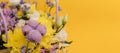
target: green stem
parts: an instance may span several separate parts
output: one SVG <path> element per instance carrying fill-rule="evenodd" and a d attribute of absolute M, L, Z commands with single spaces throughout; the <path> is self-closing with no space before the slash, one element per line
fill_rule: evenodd
<path fill-rule="evenodd" d="M 28 40 L 27 44 L 26 51 L 25 53 L 27 53 L 28 52 L 29 42 Z"/>

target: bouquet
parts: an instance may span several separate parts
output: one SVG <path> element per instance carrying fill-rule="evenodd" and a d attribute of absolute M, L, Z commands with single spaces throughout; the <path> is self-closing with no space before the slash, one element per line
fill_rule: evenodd
<path fill-rule="evenodd" d="M 10 0 L 7 2 L 0 2 L 0 36 L 0 49 L 8 49 L 9 52 L 7 53 L 58 53 L 59 50 L 62 50 L 69 46 L 71 44 L 71 40 L 69 43 L 66 39 L 67 39 L 67 34 L 65 30 L 63 29 L 67 21 L 67 15 L 62 16 L 58 17 L 58 12 L 62 10 L 58 4 L 58 0 L 53 1 L 49 0 L 45 0 L 47 1 L 45 2 L 49 11 L 45 11 L 37 9 L 39 3 L 35 2 L 32 2 L 29 0 L 29 2 L 25 2 L 24 0 Z M 51 12 L 52 8 L 53 8 L 57 9 L 53 11 L 55 11 L 55 14 L 52 14 Z M 64 50 L 63 52 L 65 52 Z"/>

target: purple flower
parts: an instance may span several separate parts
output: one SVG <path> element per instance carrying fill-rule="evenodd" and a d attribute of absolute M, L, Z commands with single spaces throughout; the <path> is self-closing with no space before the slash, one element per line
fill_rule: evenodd
<path fill-rule="evenodd" d="M 45 49 L 41 49 L 41 53 L 45 53 Z"/>
<path fill-rule="evenodd" d="M 49 7 L 53 7 L 55 5 L 53 3 L 49 1 L 50 2 L 46 2 L 46 3 Z"/>
<path fill-rule="evenodd" d="M 61 7 L 59 5 L 58 10 L 61 11 L 62 11 Z"/>
<path fill-rule="evenodd" d="M 28 41 L 36 43 L 40 43 L 42 36 L 37 30 L 31 30 L 26 36 L 26 38 Z"/>
<path fill-rule="evenodd" d="M 25 53 L 25 50 L 26 46 L 24 45 L 20 48 L 20 52 L 23 53 Z"/>
<path fill-rule="evenodd" d="M 43 35 L 47 34 L 46 33 L 46 27 L 40 24 L 39 24 L 36 29 L 37 30 Z"/>
<path fill-rule="evenodd" d="M 20 48 L 20 52 L 23 53 L 31 53 L 31 49 L 29 47 L 27 51 L 26 50 L 26 46 L 24 45 Z"/>
<path fill-rule="evenodd" d="M 8 2 L 1 2 L 0 5 L 1 8 L 4 8 L 7 3 Z"/>

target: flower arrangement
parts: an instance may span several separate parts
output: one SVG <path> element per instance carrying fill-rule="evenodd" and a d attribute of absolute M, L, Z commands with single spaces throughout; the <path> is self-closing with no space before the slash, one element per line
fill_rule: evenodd
<path fill-rule="evenodd" d="M 71 40 L 69 43 L 66 39 L 67 38 L 67 34 L 65 30 L 63 29 L 67 21 L 67 15 L 58 17 L 58 12 L 62 10 L 61 9 L 58 5 L 58 0 L 55 0 L 55 2 L 49 1 L 51 0 L 46 0 L 46 2 L 45 2 L 47 6 L 48 7 L 50 8 L 48 12 L 46 11 L 41 11 L 37 9 L 38 2 L 35 2 L 31 4 L 31 1 L 29 0 L 29 2 L 26 2 L 22 0 L 9 0 L 9 2 L 0 2 L 0 32 L 1 38 L 0 42 L 3 44 L 0 44 L 0 49 L 3 48 L 7 48 L 9 51 L 9 53 L 57 53 L 58 51 L 63 49 L 67 47 L 71 44 Z M 56 15 L 55 15 L 51 13 L 50 12 L 53 7 L 56 8 Z"/>

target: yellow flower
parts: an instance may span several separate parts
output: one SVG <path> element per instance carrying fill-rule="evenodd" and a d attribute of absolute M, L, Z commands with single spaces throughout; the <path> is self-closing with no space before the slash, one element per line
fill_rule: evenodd
<path fill-rule="evenodd" d="M 54 29 L 53 31 L 52 24 L 53 26 L 52 20 L 49 19 L 45 16 L 41 16 L 43 17 L 39 17 L 41 18 L 37 21 L 40 23 L 45 26 L 46 26 L 47 30 L 47 34 L 45 35 L 53 35 L 55 31 Z"/>
<path fill-rule="evenodd" d="M 8 32 L 8 38 L 9 36 L 8 41 L 5 45 L 4 43 L 4 46 L 10 48 L 8 47 L 12 47 L 11 53 L 15 51 L 18 51 L 21 52 L 19 51 L 21 47 L 27 43 L 27 42 L 22 32 L 21 28 L 14 28 L 16 29 L 12 32 L 10 29 Z M 5 41 L 6 39 L 5 35 L 6 34 L 2 35 L 3 40 Z M 19 52 L 17 52 L 17 53 L 18 53 Z"/>
<path fill-rule="evenodd" d="M 36 9 L 36 5 L 34 4 L 32 4 L 30 8 L 30 13 L 33 13 Z"/>
<path fill-rule="evenodd" d="M 41 48 L 39 44 L 36 49 L 34 49 L 32 53 L 40 53 L 40 48 Z"/>
<path fill-rule="evenodd" d="M 11 53 L 21 53 L 20 50 L 14 47 L 13 47 L 10 52 Z"/>
<path fill-rule="evenodd" d="M 24 15 L 22 10 L 20 10 L 17 12 L 17 16 L 23 16 Z"/>
<path fill-rule="evenodd" d="M 55 32 L 56 31 L 52 28 L 53 22 L 52 24 L 52 20 L 48 19 L 47 15 L 46 14 L 42 12 L 41 15 L 40 19 L 37 21 L 46 27 L 47 28 L 47 32 L 45 36 L 43 36 L 41 41 L 40 45 L 47 49 L 50 49 L 52 47 L 51 45 L 52 41 L 51 43 L 51 37 L 53 37 L 53 35 Z"/>

